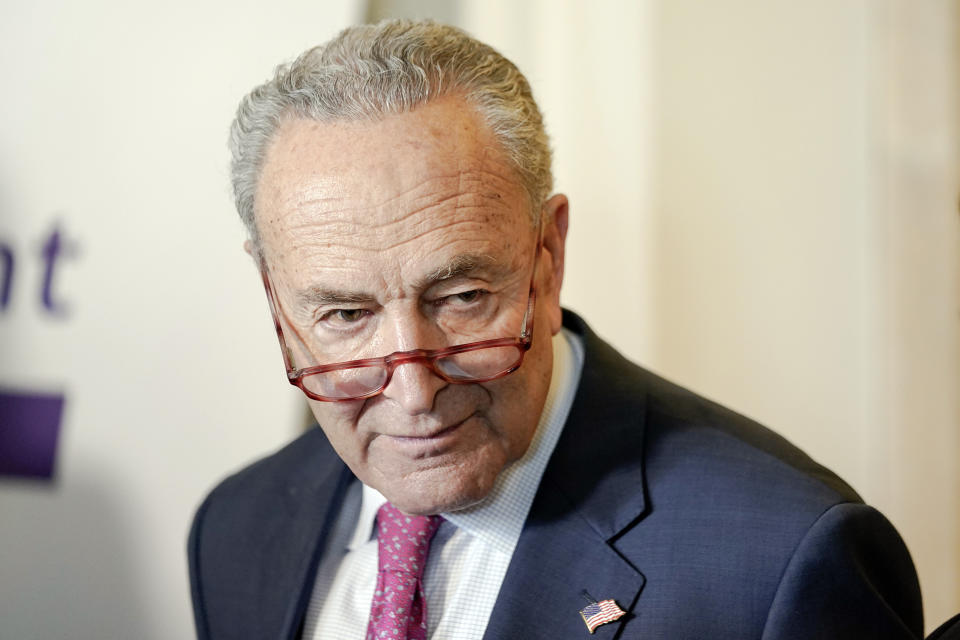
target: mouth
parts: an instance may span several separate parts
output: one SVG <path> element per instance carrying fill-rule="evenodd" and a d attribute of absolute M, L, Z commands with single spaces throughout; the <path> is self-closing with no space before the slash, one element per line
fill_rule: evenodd
<path fill-rule="evenodd" d="M 456 423 L 425 435 L 395 435 L 381 434 L 380 438 L 385 438 L 392 446 L 415 458 L 439 455 L 452 448 L 463 433 L 468 427 L 468 422 L 477 415 L 474 413 Z"/>

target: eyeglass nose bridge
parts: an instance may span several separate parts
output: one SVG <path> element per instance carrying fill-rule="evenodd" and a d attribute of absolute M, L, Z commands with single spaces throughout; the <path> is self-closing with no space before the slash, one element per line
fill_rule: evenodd
<path fill-rule="evenodd" d="M 384 358 L 384 364 L 387 369 L 386 381 L 381 387 L 385 389 L 388 386 L 397 367 L 409 364 L 422 364 L 435 375 L 449 382 L 446 376 L 437 365 L 435 361 L 444 355 L 443 351 L 434 351 L 423 349 L 414 349 L 408 351 L 396 352 Z"/>
<path fill-rule="evenodd" d="M 443 352 L 433 351 L 426 349 L 412 349 L 408 351 L 398 351 L 383 358 L 383 366 L 387 369 L 387 374 L 380 386 L 379 391 L 385 391 L 393 380 L 393 375 L 399 367 L 409 364 L 420 364 L 435 376 L 446 382 L 457 382 L 444 373 L 437 364 L 437 360 L 443 356 Z"/>

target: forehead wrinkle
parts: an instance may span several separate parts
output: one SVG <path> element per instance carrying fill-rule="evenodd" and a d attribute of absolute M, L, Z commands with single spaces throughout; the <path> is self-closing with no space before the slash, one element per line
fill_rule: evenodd
<path fill-rule="evenodd" d="M 374 200 L 370 203 L 373 208 L 381 208 L 397 200 L 408 197 L 417 200 L 439 197 L 443 200 L 455 195 L 459 181 L 459 172 L 437 173 L 424 177 L 420 177 L 408 186 L 400 186 L 390 189 L 391 193 L 378 200 Z M 382 187 L 383 192 L 389 189 L 384 185 L 377 185 Z M 376 190 L 369 190 L 372 196 Z"/>
<path fill-rule="evenodd" d="M 409 198 L 415 204 L 424 200 L 430 200 L 435 206 L 449 201 L 471 196 L 500 203 L 504 201 L 504 195 L 512 190 L 520 192 L 520 187 L 511 180 L 491 170 L 487 170 L 481 167 L 471 167 L 444 174 L 438 174 L 422 179 L 410 187 L 401 189 L 381 200 L 372 203 L 372 208 L 380 209 L 385 208 L 395 202 Z"/>
<path fill-rule="evenodd" d="M 439 248 L 430 239 L 431 235 L 455 230 L 451 235 L 452 240 L 468 240 L 478 235 L 486 225 L 483 219 L 473 216 L 449 216 L 438 223 L 435 219 L 413 223 L 400 221 L 385 223 L 339 222 L 320 231 L 308 222 L 287 229 L 305 231 L 297 244 L 303 244 L 308 252 L 313 252 L 316 243 L 335 250 L 339 261 L 353 261 L 372 254 L 383 254 L 397 251 L 414 259 L 419 253 L 416 242 L 424 240 L 424 247 L 430 245 L 432 250 Z M 336 229 L 336 233 L 331 233 L 330 229 Z"/>
<path fill-rule="evenodd" d="M 349 221 L 351 217 L 361 217 L 369 224 L 369 211 L 383 212 L 389 210 L 391 204 L 408 198 L 414 202 L 436 198 L 438 193 L 444 193 L 438 203 L 446 201 L 457 196 L 455 178 L 453 174 L 430 179 L 392 194 L 377 198 L 376 186 L 361 184 L 349 191 L 339 180 L 325 179 L 318 184 L 311 182 L 292 188 L 283 201 L 283 207 L 294 217 L 310 216 L 325 217 L 332 217 L 336 220 Z M 437 182 L 448 182 L 453 184 L 435 189 L 432 184 Z M 414 210 L 426 208 L 417 206 Z"/>
<path fill-rule="evenodd" d="M 503 195 L 513 192 L 521 198 L 520 202 L 525 202 L 523 187 L 518 182 L 510 169 L 499 164 L 489 168 L 484 165 L 492 163 L 484 163 L 482 166 L 459 170 L 459 183 L 458 190 L 462 193 L 471 193 L 492 198 L 502 199 Z"/>
<path fill-rule="evenodd" d="M 284 235 L 300 236 L 308 242 L 335 243 L 345 249 L 372 250 L 389 250 L 432 233 L 463 225 L 463 233 L 469 234 L 488 225 L 491 217 L 497 215 L 482 203 L 470 202 L 472 194 L 465 199 L 457 193 L 439 202 L 433 202 L 405 211 L 403 217 L 383 220 L 387 216 L 372 214 L 357 207 L 358 215 L 351 215 L 344 210 L 316 215 L 306 212 L 293 213 L 286 221 L 282 231 Z M 451 201 L 453 202 L 454 211 L 434 214 L 434 210 Z"/>
<path fill-rule="evenodd" d="M 393 243 L 383 247 L 389 249 L 406 242 L 418 239 L 432 232 L 445 230 L 458 225 L 466 225 L 466 230 L 471 231 L 488 226 L 497 218 L 508 218 L 513 212 L 500 194 L 495 192 L 453 191 L 438 198 L 432 194 L 404 202 L 405 196 L 397 196 L 377 206 L 375 220 L 354 223 L 360 228 L 351 235 L 360 235 L 363 231 L 378 230 Z M 395 201 L 399 201 L 404 210 L 391 214 Z"/>
<path fill-rule="evenodd" d="M 440 224 L 418 225 L 402 236 L 398 233 L 383 233 L 383 239 L 387 242 L 380 247 L 380 251 L 389 251 L 400 250 L 406 245 L 422 240 L 424 246 L 430 246 L 429 236 L 444 232 L 450 229 L 456 229 L 455 235 L 451 235 L 445 239 L 444 245 L 454 242 L 468 240 L 477 235 L 484 225 L 481 221 L 466 219 L 456 219 L 454 220 L 446 220 Z M 418 252 L 408 252 L 411 259 L 416 257 Z"/>
<path fill-rule="evenodd" d="M 373 231 L 381 230 L 389 240 L 403 242 L 407 231 L 402 225 L 412 225 L 418 233 L 405 239 L 414 239 L 423 235 L 420 229 L 435 225 L 430 214 L 436 211 L 440 216 L 454 218 L 475 218 L 479 224 L 486 224 L 490 217 L 522 213 L 517 208 L 527 208 L 520 188 L 510 176 L 497 171 L 498 167 L 470 167 L 427 178 L 410 187 L 383 198 L 377 198 L 378 187 L 366 188 L 362 185 L 346 185 L 337 177 L 310 176 L 306 181 L 280 189 L 279 215 L 272 219 L 281 223 L 283 232 L 294 234 L 307 229 L 312 239 L 326 242 L 356 239 L 360 245 L 369 247 Z M 393 248 L 397 244 L 390 244 L 385 248 Z"/>

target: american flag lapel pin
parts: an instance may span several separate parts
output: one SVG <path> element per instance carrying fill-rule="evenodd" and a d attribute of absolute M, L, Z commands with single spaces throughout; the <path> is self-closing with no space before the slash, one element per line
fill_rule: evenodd
<path fill-rule="evenodd" d="M 613 599 L 608 599 L 597 602 L 585 589 L 580 593 L 590 604 L 581 610 L 580 614 L 590 633 L 593 634 L 595 629 L 604 624 L 617 620 L 627 613 L 619 607 Z"/>

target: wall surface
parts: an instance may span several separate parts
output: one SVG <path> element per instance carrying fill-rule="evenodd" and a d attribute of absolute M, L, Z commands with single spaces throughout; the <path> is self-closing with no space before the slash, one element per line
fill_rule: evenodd
<path fill-rule="evenodd" d="M 258 274 L 240 246 L 244 237 L 228 194 L 226 132 L 239 98 L 279 63 L 357 19 L 355 3 L 344 1 L 253 3 L 176 1 L 159 4 L 97 0 L 88 2 L 5 2 L 0 10 L 0 70 L 5 86 L 0 107 L 0 247 L 15 258 L 8 298 L 0 310 L 0 435 L 35 425 L 35 414 L 16 417 L 8 408 L 36 391 L 65 398 L 52 478 L 0 475 L 0 638 L 22 640 L 129 638 L 165 640 L 193 636 L 185 562 L 185 542 L 191 514 L 207 489 L 221 476 L 287 441 L 295 431 L 299 400 L 286 380 Z M 0 441 L 0 461 L 13 451 L 9 437 Z"/>

